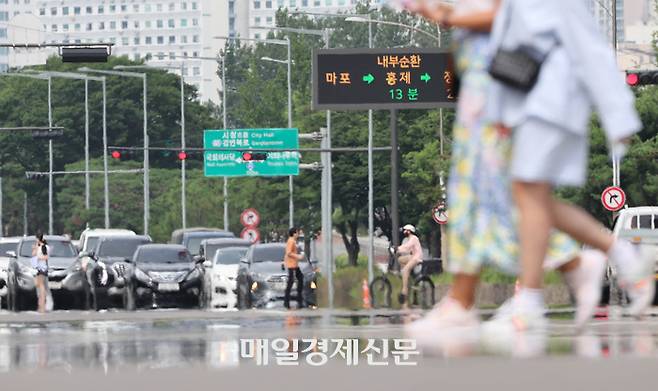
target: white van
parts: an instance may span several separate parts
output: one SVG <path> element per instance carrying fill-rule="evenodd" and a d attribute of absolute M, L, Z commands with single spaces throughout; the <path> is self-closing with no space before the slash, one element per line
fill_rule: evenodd
<path fill-rule="evenodd" d="M 135 231 L 124 229 L 86 229 L 81 235 L 79 241 L 79 250 L 82 252 L 88 252 L 94 248 L 98 242 L 101 237 L 113 236 L 117 236 L 136 235 Z"/>
<path fill-rule="evenodd" d="M 620 212 L 614 226 L 613 232 L 615 236 L 619 236 L 622 231 L 642 229 L 658 230 L 658 206 L 644 206 L 640 207 L 635 207 L 623 209 Z"/>

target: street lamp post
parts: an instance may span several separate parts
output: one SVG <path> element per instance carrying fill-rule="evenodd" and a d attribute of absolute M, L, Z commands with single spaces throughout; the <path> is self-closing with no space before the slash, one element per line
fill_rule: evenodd
<path fill-rule="evenodd" d="M 285 40 L 271 39 L 249 38 L 244 38 L 221 36 L 216 36 L 212 38 L 217 39 L 239 41 L 259 42 L 268 44 L 287 45 L 287 61 L 283 61 L 269 58 L 261 58 L 262 60 L 280 63 L 284 64 L 287 63 L 288 67 L 287 81 L 288 85 L 288 128 L 292 128 L 292 103 L 291 80 L 291 66 L 292 62 L 291 57 L 291 47 L 289 38 Z M 292 174 L 289 178 L 289 225 L 291 228 L 294 224 L 294 204 L 293 193 L 294 189 L 293 184 L 293 178 Z M 226 111 L 225 98 L 226 86 L 224 85 L 223 97 L 224 127 L 227 130 L 226 117 Z M 222 59 L 222 72 L 223 82 L 225 85 L 225 68 L 224 59 Z M 227 200 L 227 179 L 225 176 L 224 199 Z M 226 203 L 225 206 L 225 221 L 228 221 L 228 213 Z"/>
<path fill-rule="evenodd" d="M 103 132 L 104 154 L 104 200 L 105 228 L 109 228 L 110 224 L 109 219 L 109 177 L 107 174 L 107 140 L 106 117 L 106 100 L 105 79 L 102 77 L 95 77 L 84 74 L 69 72 L 63 72 L 48 71 L 39 73 L 43 76 L 51 78 L 61 78 L 79 80 L 85 81 L 85 172 L 85 204 L 87 211 L 90 207 L 89 147 L 89 119 L 88 96 L 88 81 L 98 81 L 102 83 L 103 87 Z"/>
<path fill-rule="evenodd" d="M 77 69 L 82 72 L 95 73 L 107 75 L 138 78 L 142 80 L 143 94 L 143 144 L 144 148 L 143 163 L 143 194 L 144 199 L 143 226 L 144 235 L 148 235 L 149 230 L 150 210 L 150 177 L 149 168 L 150 170 L 149 153 L 148 121 L 147 112 L 147 77 L 146 73 L 127 72 L 122 72 L 106 70 L 98 70 L 86 67 Z M 86 165 L 86 171 L 89 171 L 89 167 Z M 88 172 L 85 177 L 88 177 Z"/>
<path fill-rule="evenodd" d="M 289 38 L 286 38 L 287 43 L 287 60 L 283 61 L 267 57 L 262 57 L 261 60 L 285 64 L 287 65 L 287 92 L 288 106 L 287 110 L 288 114 L 288 128 L 292 128 L 292 101 L 291 78 L 291 67 L 292 63 L 290 42 Z M 289 227 L 294 227 L 294 208 L 293 189 L 294 191 L 293 182 L 293 177 L 291 174 L 289 177 Z"/>
<path fill-rule="evenodd" d="M 153 66 L 145 65 L 123 66 L 117 66 L 113 68 L 118 70 L 133 69 L 180 69 L 180 98 L 181 118 L 180 122 L 181 128 L 181 150 L 184 151 L 186 147 L 185 136 L 185 106 L 184 83 L 184 64 L 182 61 L 180 66 L 173 66 L 161 65 Z M 183 229 L 187 228 L 186 213 L 186 159 L 181 159 L 181 220 Z M 148 150 L 145 146 L 145 158 L 148 162 Z M 144 85 L 146 85 L 146 76 L 144 76 Z M 144 112 L 146 113 L 146 104 L 145 102 Z M 146 135 L 144 140 L 148 140 L 148 135 Z M 146 103 L 146 98 L 144 100 Z"/>

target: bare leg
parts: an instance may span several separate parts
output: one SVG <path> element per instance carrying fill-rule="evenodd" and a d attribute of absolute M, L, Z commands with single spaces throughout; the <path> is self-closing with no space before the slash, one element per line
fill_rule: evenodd
<path fill-rule="evenodd" d="M 522 288 L 541 289 L 543 273 L 542 265 L 547 253 L 550 232 L 552 227 L 552 207 L 551 185 L 547 183 L 527 183 L 514 181 L 512 186 L 514 198 L 520 212 L 519 236 L 520 240 L 520 256 L 521 272 L 520 279 Z"/>
<path fill-rule="evenodd" d="M 563 274 L 565 274 L 575 270 L 578 269 L 581 263 L 581 259 L 580 256 L 575 256 L 575 257 L 568 261 L 567 263 L 563 264 L 556 269 Z"/>
<path fill-rule="evenodd" d="M 398 259 L 400 264 L 402 267 L 401 271 L 402 283 L 402 288 L 401 293 L 406 296 L 408 293 L 408 283 L 409 277 L 411 270 L 414 266 L 410 261 L 410 256 L 403 256 Z"/>
<path fill-rule="evenodd" d="M 608 253 L 614 241 L 612 235 L 605 231 L 602 225 L 593 218 L 590 214 L 578 207 L 558 200 L 552 200 L 552 209 L 556 228 L 582 243 L 589 245 L 602 251 Z"/>
<path fill-rule="evenodd" d="M 38 312 L 42 313 L 45 312 L 46 304 L 46 296 L 45 281 L 45 276 L 41 275 L 36 275 L 36 281 L 38 301 Z"/>
<path fill-rule="evenodd" d="M 469 309 L 474 305 L 476 288 L 479 281 L 479 275 L 460 274 L 456 274 L 454 282 L 450 290 L 449 296 L 461 304 L 464 309 Z"/>

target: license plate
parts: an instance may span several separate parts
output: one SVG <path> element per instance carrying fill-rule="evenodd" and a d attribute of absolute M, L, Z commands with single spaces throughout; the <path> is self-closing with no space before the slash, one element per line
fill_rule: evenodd
<path fill-rule="evenodd" d="M 160 283 L 158 286 L 158 290 L 160 291 L 173 292 L 179 291 L 180 288 L 178 283 Z"/>
<path fill-rule="evenodd" d="M 51 290 L 55 289 L 55 290 L 63 288 L 62 287 L 62 283 L 57 281 L 50 281 L 48 282 L 48 286 Z"/>
<path fill-rule="evenodd" d="M 285 282 L 276 282 L 271 285 L 274 290 L 281 291 L 285 291 L 287 283 Z"/>

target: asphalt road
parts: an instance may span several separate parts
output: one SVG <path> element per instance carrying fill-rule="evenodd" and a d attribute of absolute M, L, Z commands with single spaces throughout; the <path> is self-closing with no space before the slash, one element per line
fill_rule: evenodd
<path fill-rule="evenodd" d="M 419 312 L 306 310 L 300 311 L 198 311 L 159 310 L 134 312 L 58 312 L 46 314 L 0 312 L 0 390 L 137 390 L 248 389 L 292 390 L 296 389 L 367 390 L 374 389 L 397 390 L 482 389 L 502 390 L 517 389 L 529 390 L 562 388 L 584 390 L 615 389 L 638 386 L 654 388 L 658 377 L 658 321 L 653 318 L 641 322 L 624 319 L 595 321 L 586 333 L 578 335 L 563 314 L 555 314 L 545 343 L 532 358 L 515 358 L 514 349 L 493 352 L 480 346 L 460 352 L 460 357 L 441 357 L 432 352 L 420 352 L 409 359 L 417 365 L 402 366 L 395 359 L 395 339 L 403 338 L 403 324 Z M 373 361 L 388 364 L 384 366 L 372 366 L 367 353 L 359 352 L 356 365 L 350 365 L 340 352 L 319 367 L 308 363 L 309 355 L 322 351 L 321 347 L 304 345 L 304 340 L 330 341 L 329 356 L 335 348 L 331 341 L 356 340 L 360 351 L 372 340 L 378 347 L 385 338 L 389 347 L 389 357 L 371 350 Z M 268 365 L 258 365 L 257 354 L 250 358 L 246 341 L 296 341 L 310 349 L 296 358 L 297 366 L 283 366 L 272 349 L 268 349 Z M 281 349 L 281 357 L 289 350 Z"/>

